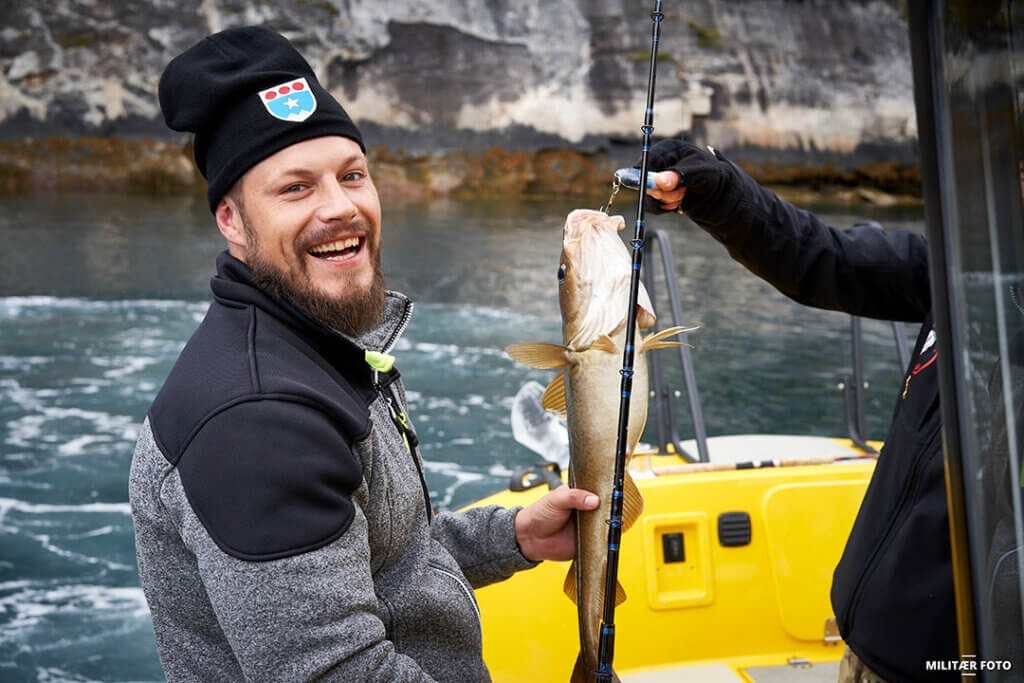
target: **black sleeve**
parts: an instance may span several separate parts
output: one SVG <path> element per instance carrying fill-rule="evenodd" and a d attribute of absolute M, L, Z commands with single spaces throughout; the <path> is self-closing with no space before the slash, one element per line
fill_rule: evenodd
<path fill-rule="evenodd" d="M 885 320 L 922 321 L 931 307 L 925 237 L 909 231 L 887 232 L 874 222 L 841 229 L 827 225 L 810 212 L 795 207 L 764 188 L 719 153 L 702 150 L 686 143 L 673 142 L 660 150 L 652 149 L 651 170 L 677 170 L 687 191 L 681 207 L 694 222 L 723 244 L 733 258 L 796 302 L 816 307 Z"/>
<path fill-rule="evenodd" d="M 310 405 L 293 400 L 268 399 L 241 401 L 211 417 L 191 440 L 177 465 L 190 504 L 217 545 L 230 556 L 249 561 L 263 561 L 292 556 L 322 547 L 343 535 L 355 514 L 351 497 L 362 481 L 362 471 L 345 437 L 324 413 Z"/>

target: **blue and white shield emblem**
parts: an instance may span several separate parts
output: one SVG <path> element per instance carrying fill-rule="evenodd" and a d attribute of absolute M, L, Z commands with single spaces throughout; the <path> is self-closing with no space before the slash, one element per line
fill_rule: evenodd
<path fill-rule="evenodd" d="M 316 111 L 317 104 L 316 99 L 305 78 L 296 78 L 259 92 L 259 97 L 270 114 L 276 118 L 286 121 L 299 122 L 306 120 Z"/>

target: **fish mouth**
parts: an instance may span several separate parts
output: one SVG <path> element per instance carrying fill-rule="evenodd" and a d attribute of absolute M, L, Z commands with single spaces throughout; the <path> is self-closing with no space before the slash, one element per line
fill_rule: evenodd
<path fill-rule="evenodd" d="M 349 236 L 333 237 L 319 243 L 307 249 L 306 253 L 319 260 L 334 262 L 342 262 L 349 261 L 355 258 L 363 251 L 366 241 L 366 235 L 347 235 Z"/>

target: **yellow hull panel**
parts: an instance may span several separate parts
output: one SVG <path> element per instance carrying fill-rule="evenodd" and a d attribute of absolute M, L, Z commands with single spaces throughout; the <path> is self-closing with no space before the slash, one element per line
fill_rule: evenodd
<path fill-rule="evenodd" d="M 745 669 L 835 662 L 843 651 L 835 630 L 829 595 L 833 570 L 839 559 L 874 466 L 872 459 L 839 464 L 722 471 L 635 478 L 646 504 L 643 516 L 622 538 L 619 577 L 628 598 L 615 612 L 614 666 L 619 675 L 636 674 L 636 681 L 657 680 L 650 672 L 673 667 L 705 667 L 689 671 L 696 676 L 727 666 L 742 680 L 754 680 Z M 579 649 L 576 607 L 561 590 L 570 563 L 545 562 L 504 582 L 477 590 L 483 625 L 484 658 L 496 683 L 568 681 Z M 745 511 L 750 517 L 750 544 L 734 547 L 722 546 L 718 534 L 719 514 Z M 520 493 L 502 492 L 474 504 L 526 505 L 545 494 L 547 486 Z M 666 562 L 663 549 L 666 534 L 682 534 L 683 561 Z M 682 462 L 673 456 L 657 456 L 654 467 Z M 681 670 L 675 680 L 690 680 Z"/>

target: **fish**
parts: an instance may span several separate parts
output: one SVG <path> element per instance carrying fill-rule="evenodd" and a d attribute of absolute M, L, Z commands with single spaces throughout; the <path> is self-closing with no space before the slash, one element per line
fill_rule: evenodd
<path fill-rule="evenodd" d="M 563 585 L 567 596 L 577 605 L 580 650 L 570 681 L 591 682 L 598 667 L 598 641 L 603 608 L 610 514 L 619 423 L 621 375 L 633 261 L 619 233 L 626 225 L 622 216 L 579 208 L 568 214 L 564 225 L 558 280 L 563 339 L 562 345 L 526 342 L 509 345 L 504 351 L 514 360 L 529 367 L 559 370 L 542 395 L 544 408 L 564 416 L 569 428 L 569 485 L 599 494 L 599 508 L 589 511 L 576 511 L 577 552 Z M 627 457 L 631 456 L 644 429 L 647 414 L 648 386 L 646 352 L 680 345 L 665 339 L 690 330 L 676 326 L 642 338 L 640 330 L 654 326 L 656 319 L 652 303 L 641 282 L 638 292 L 632 387 L 629 403 Z M 643 499 L 627 470 L 624 477 L 622 529 L 624 533 L 643 512 Z M 620 583 L 616 589 L 616 606 L 626 599 Z"/>

